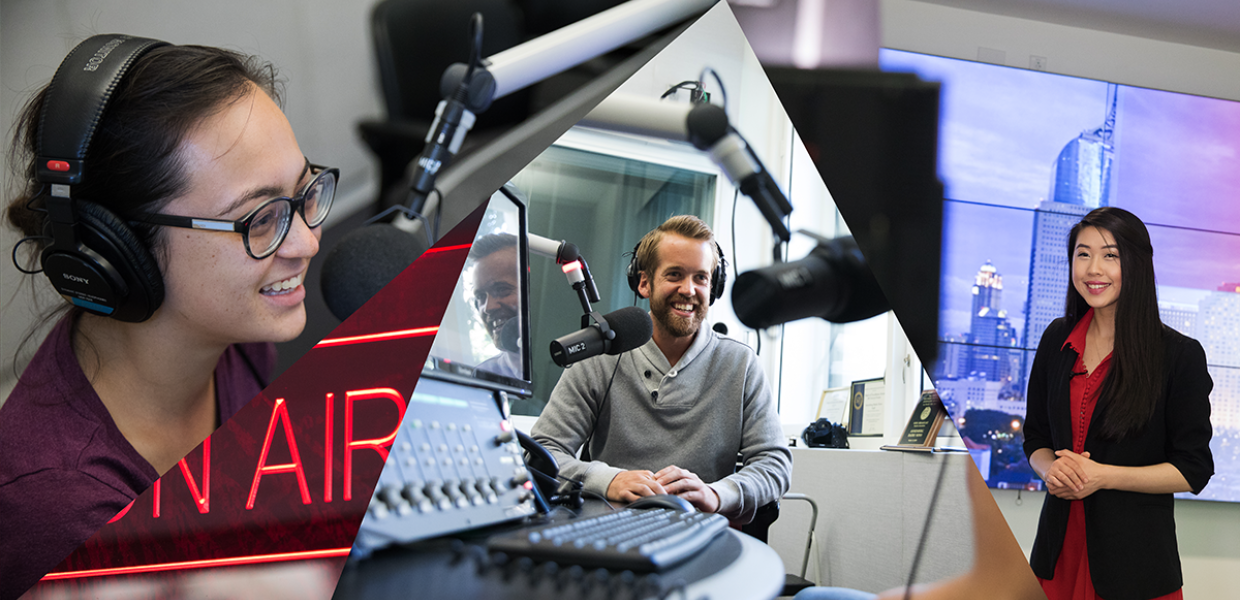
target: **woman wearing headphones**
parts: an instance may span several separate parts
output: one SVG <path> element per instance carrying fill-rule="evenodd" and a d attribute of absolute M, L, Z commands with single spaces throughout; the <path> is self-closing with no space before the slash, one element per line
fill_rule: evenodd
<path fill-rule="evenodd" d="M 43 271 L 69 303 L 0 411 L 0 537 L 8 542 L 0 552 L 0 597 L 16 595 L 37 581 L 265 387 L 274 359 L 274 342 L 296 338 L 306 323 L 302 282 L 334 194 L 337 171 L 313 165 L 303 155 L 280 106 L 273 67 L 230 51 L 114 35 L 90 37 L 67 57 L 50 84 L 34 96 L 20 116 L 12 157 L 24 179 L 22 192 L 8 204 L 7 220 L 27 236 L 14 250 L 14 260 L 24 272 Z"/>
<path fill-rule="evenodd" d="M 1029 380 L 1024 448 L 1030 463 L 1048 487 L 1030 563 L 1049 598 L 1132 600 L 1181 597 L 1182 578 L 1175 534 L 1173 492 L 1201 492 L 1213 473 L 1209 395 L 1212 385 L 1201 344 L 1160 323 L 1150 240 L 1144 224 L 1128 211 L 1105 206 L 1089 213 L 1070 231 L 1068 249 L 1070 273 L 1065 316 L 1051 323 L 1041 339 Z"/>

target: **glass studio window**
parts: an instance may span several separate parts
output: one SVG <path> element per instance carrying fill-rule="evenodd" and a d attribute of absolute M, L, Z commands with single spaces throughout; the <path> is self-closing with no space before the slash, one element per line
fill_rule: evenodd
<path fill-rule="evenodd" d="M 649 306 L 628 288 L 625 276 L 630 253 L 640 237 L 674 214 L 691 214 L 713 223 L 717 175 L 701 167 L 676 166 L 676 163 L 703 164 L 691 147 L 684 150 L 659 144 L 653 155 L 648 143 L 631 142 L 640 147 L 614 152 L 616 144 L 625 145 L 608 136 L 608 154 L 587 149 L 600 140 L 587 134 L 577 134 L 549 148 L 511 180 L 529 201 L 529 233 L 576 244 L 585 258 L 599 290 L 601 301 L 592 308 L 603 314 L 639 302 L 644 309 Z M 530 259 L 530 309 L 534 399 L 513 402 L 513 414 L 539 415 L 563 369 L 552 362 L 548 348 L 552 340 L 579 328 L 582 310 L 576 294 L 552 259 L 537 256 Z"/>
<path fill-rule="evenodd" d="M 511 179 L 528 201 L 529 233 L 577 244 L 588 263 L 602 298 L 593 308 L 603 314 L 631 305 L 649 306 L 629 289 L 625 277 L 630 253 L 640 237 L 674 214 L 694 214 L 712 225 L 731 263 L 743 271 L 771 263 L 769 240 L 750 239 L 765 233 L 766 225 L 742 218 L 735 228 L 740 241 L 735 256 L 731 237 L 734 189 L 707 156 L 686 145 L 576 127 Z M 848 385 L 853 380 L 884 376 L 888 369 L 890 315 L 882 315 L 860 323 L 837 325 L 818 319 L 804 319 L 758 333 L 742 327 L 731 310 L 731 282 L 724 297 L 711 308 L 708 322 L 727 322 L 730 336 L 756 349 L 788 431 L 799 431 L 815 417 L 823 389 Z M 555 261 L 538 255 L 530 258 L 530 302 L 533 399 L 513 401 L 512 414 L 538 416 L 563 370 L 551 361 L 548 349 L 551 340 L 580 328 L 581 306 Z M 812 195 L 806 188 L 823 186 L 807 154 L 797 151 L 798 173 L 815 180 L 813 187 L 802 181 L 791 198 L 796 208 L 791 219 L 791 229 L 805 228 L 828 236 L 847 235 L 847 228 L 824 189 Z M 803 258 L 816 244 L 809 237 L 794 235 L 787 254 L 790 261 Z M 743 209 L 753 206 L 743 194 L 736 199 Z"/>

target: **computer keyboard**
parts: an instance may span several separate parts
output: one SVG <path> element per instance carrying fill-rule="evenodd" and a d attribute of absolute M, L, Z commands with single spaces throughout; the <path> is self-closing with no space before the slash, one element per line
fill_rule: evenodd
<path fill-rule="evenodd" d="M 690 558 L 728 527 L 727 518 L 717 514 L 679 511 L 665 508 L 631 509 L 626 508 L 606 514 L 536 527 L 493 537 L 488 543 L 489 550 L 516 556 L 526 556 L 538 561 L 554 561 L 558 563 L 644 572 L 665 570 Z"/>

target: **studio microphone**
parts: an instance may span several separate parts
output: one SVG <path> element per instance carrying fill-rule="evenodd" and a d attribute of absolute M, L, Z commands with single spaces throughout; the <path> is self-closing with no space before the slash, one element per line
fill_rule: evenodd
<path fill-rule="evenodd" d="M 714 162 L 722 169 L 741 192 L 752 199 L 772 228 L 774 234 L 785 242 L 790 241 L 791 233 L 783 223 L 783 218 L 792 212 L 792 206 L 769 173 L 743 139 L 730 124 L 723 108 L 710 104 L 699 104 L 688 112 L 686 120 L 689 141 L 699 150 L 707 151 Z"/>
<path fill-rule="evenodd" d="M 749 328 L 760 329 L 807 317 L 817 317 L 838 323 L 862 320 L 890 310 L 887 300 L 852 236 L 829 239 L 819 238 L 819 244 L 809 255 L 798 261 L 782 263 L 742 273 L 733 285 L 732 304 L 738 319 Z"/>
<path fill-rule="evenodd" d="M 449 166 L 459 151 L 466 135 L 476 121 L 476 116 L 487 109 L 495 96 L 495 80 L 483 66 L 481 53 L 483 21 L 481 13 L 474 12 L 470 22 L 470 52 L 468 64 L 455 63 L 443 72 L 440 83 L 441 102 L 437 106 L 434 119 L 425 139 L 422 152 L 414 162 L 407 205 L 413 212 L 422 213 L 426 199 L 435 188 L 435 181 L 441 170 Z"/>
<path fill-rule="evenodd" d="M 521 346 L 520 335 L 521 331 L 519 318 L 510 318 L 499 330 L 495 343 L 497 347 L 504 351 L 511 352 L 520 352 Z"/>
<path fill-rule="evenodd" d="M 563 265 L 576 260 L 580 257 L 580 252 L 577 246 L 567 241 L 550 239 L 530 232 L 528 236 L 529 251 L 555 260 L 557 264 Z"/>
<path fill-rule="evenodd" d="M 600 354 L 616 355 L 638 348 L 651 339 L 653 328 L 652 322 L 647 312 L 637 307 L 626 307 L 602 316 L 601 320 L 606 327 L 607 331 L 597 323 L 558 338 L 550 343 L 550 347 L 553 363 L 563 367 Z"/>
<path fill-rule="evenodd" d="M 530 252 L 542 255 L 555 260 L 567 277 L 570 284 L 578 293 L 582 303 L 583 309 L 587 315 L 591 312 L 590 303 L 596 303 L 600 301 L 598 289 L 587 264 L 578 247 L 570 242 L 561 240 L 557 241 L 534 234 L 527 235 Z"/>
<path fill-rule="evenodd" d="M 334 316 L 343 321 L 364 304 L 429 248 L 426 238 L 408 232 L 388 224 L 373 224 L 350 231 L 326 256 L 323 263 L 321 288 L 325 302 Z"/>

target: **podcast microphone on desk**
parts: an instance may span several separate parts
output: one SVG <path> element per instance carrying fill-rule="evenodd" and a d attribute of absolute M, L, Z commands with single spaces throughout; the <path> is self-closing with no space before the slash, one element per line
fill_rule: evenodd
<path fill-rule="evenodd" d="M 553 362 L 563 367 L 600 354 L 617 355 L 638 348 L 651 339 L 653 328 L 652 322 L 648 314 L 638 307 L 626 307 L 597 318 L 602 323 L 596 323 L 575 332 L 562 336 L 551 342 L 550 348 Z"/>

